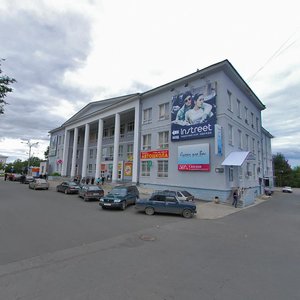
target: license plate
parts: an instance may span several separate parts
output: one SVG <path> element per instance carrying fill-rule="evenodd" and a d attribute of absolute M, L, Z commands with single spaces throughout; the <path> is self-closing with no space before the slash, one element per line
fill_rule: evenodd
<path fill-rule="evenodd" d="M 99 195 L 97 193 L 93 193 L 94 197 L 95 196 Z"/>
<path fill-rule="evenodd" d="M 111 204 L 109 203 L 104 203 L 104 206 L 111 206 Z"/>

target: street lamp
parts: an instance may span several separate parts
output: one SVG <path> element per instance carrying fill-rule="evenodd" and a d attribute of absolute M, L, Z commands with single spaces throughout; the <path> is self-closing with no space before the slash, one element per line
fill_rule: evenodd
<path fill-rule="evenodd" d="M 27 144 L 29 148 L 29 154 L 27 168 L 27 173 L 28 173 L 30 165 L 31 149 L 32 147 L 38 145 L 39 142 L 31 143 L 29 139 L 27 142 L 20 142 L 26 144 Z"/>

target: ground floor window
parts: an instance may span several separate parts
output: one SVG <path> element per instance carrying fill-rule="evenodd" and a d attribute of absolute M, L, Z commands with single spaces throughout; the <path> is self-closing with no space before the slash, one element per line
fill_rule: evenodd
<path fill-rule="evenodd" d="M 142 161 L 142 167 L 141 176 L 150 176 L 150 164 L 149 162 L 151 161 Z"/>
<path fill-rule="evenodd" d="M 160 177 L 168 177 L 168 160 L 159 160 L 158 163 L 158 169 L 157 176 Z"/>

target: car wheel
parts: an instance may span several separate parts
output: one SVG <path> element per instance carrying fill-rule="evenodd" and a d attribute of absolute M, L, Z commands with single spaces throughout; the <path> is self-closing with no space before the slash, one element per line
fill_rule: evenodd
<path fill-rule="evenodd" d="M 191 218 L 193 215 L 194 214 L 190 211 L 192 210 L 186 209 L 184 209 L 182 214 L 184 218 Z"/>
<path fill-rule="evenodd" d="M 83 199 L 86 203 L 88 200 L 88 198 L 83 197 Z"/>
<path fill-rule="evenodd" d="M 68 194 L 68 190 L 66 188 L 65 193 L 66 194 Z"/>
<path fill-rule="evenodd" d="M 136 197 L 133 204 L 135 205 L 137 201 L 137 200 L 140 198 Z"/>
<path fill-rule="evenodd" d="M 59 188 L 56 188 L 56 191 L 59 192 Z"/>
<path fill-rule="evenodd" d="M 148 215 L 153 215 L 154 213 L 155 212 L 153 207 L 146 207 L 145 209 L 145 213 Z"/>
<path fill-rule="evenodd" d="M 121 210 L 125 210 L 126 208 L 126 201 L 123 201 L 121 205 Z"/>

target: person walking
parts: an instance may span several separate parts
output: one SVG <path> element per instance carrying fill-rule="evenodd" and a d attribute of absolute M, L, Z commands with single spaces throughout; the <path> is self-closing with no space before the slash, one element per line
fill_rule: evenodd
<path fill-rule="evenodd" d="M 237 208 L 238 200 L 238 193 L 236 189 L 233 193 L 233 200 L 232 205 L 236 207 L 234 208 Z"/>
<path fill-rule="evenodd" d="M 102 185 L 104 185 L 105 178 L 106 177 L 102 176 L 101 181 L 102 181 Z"/>

